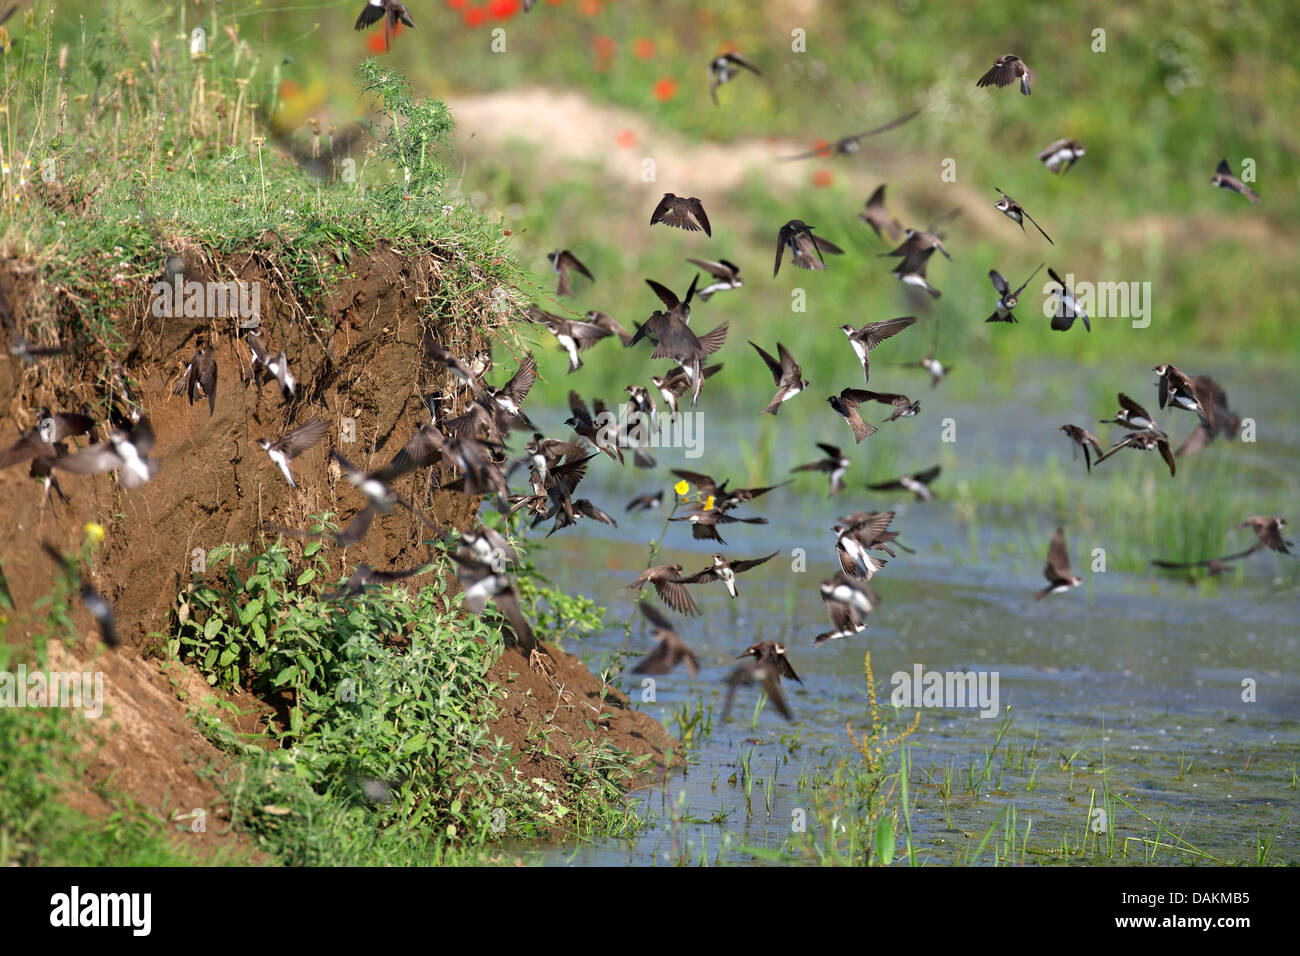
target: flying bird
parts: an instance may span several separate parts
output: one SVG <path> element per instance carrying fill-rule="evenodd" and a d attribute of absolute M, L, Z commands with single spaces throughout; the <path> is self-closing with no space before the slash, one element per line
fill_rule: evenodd
<path fill-rule="evenodd" d="M 873 424 L 864 421 L 857 410 L 861 403 L 867 401 L 874 394 L 863 389 L 846 388 L 837 396 L 828 396 L 827 401 L 834 411 L 846 420 L 853 433 L 857 444 L 877 430 Z"/>
<path fill-rule="evenodd" d="M 0 470 L 33 458 L 52 459 L 60 456 L 60 446 L 64 439 L 85 434 L 92 430 L 95 424 L 94 419 L 86 415 L 75 413 L 51 413 L 46 409 L 40 409 L 38 413 L 37 427 L 22 432 L 15 442 L 0 454 Z"/>
<path fill-rule="evenodd" d="M 557 276 L 557 296 L 572 296 L 572 290 L 570 273 L 572 269 L 594 282 L 594 277 L 587 267 L 568 249 L 548 253 L 547 258 Z"/>
<path fill-rule="evenodd" d="M 861 401 L 874 401 L 891 406 L 892 413 L 884 422 L 891 422 L 903 417 L 912 417 L 919 413 L 920 404 L 919 400 L 910 400 L 906 395 L 895 393 L 879 393 L 867 390 L 858 390 L 862 396 Z"/>
<path fill-rule="evenodd" d="M 692 535 L 694 539 L 715 541 L 725 546 L 727 543 L 716 529 L 719 524 L 739 523 L 754 524 L 767 524 L 767 519 L 763 517 L 740 517 L 732 515 L 720 508 L 694 511 L 686 515 L 669 518 L 673 522 L 687 521 L 692 527 Z"/>
<path fill-rule="evenodd" d="M 680 663 L 684 663 L 692 677 L 698 676 L 700 668 L 697 660 L 690 648 L 675 631 L 665 616 L 656 608 L 648 602 L 642 602 L 640 606 L 642 613 L 652 626 L 653 632 L 658 642 L 654 649 L 641 660 L 632 672 L 636 673 L 657 675 L 669 673 Z"/>
<path fill-rule="evenodd" d="M 817 442 L 817 447 L 823 451 L 824 457 L 816 461 L 810 462 L 793 468 L 791 472 L 818 471 L 827 473 L 829 478 L 829 487 L 828 496 L 833 496 L 843 489 L 843 477 L 852 462 L 841 451 L 837 446 Z"/>
<path fill-rule="evenodd" d="M 808 152 L 784 158 L 785 161 L 794 161 L 817 157 L 825 157 L 833 154 L 850 156 L 860 152 L 862 139 L 893 129 L 904 124 L 919 115 L 920 110 L 917 109 L 874 129 L 844 137 L 832 143 L 824 144 Z"/>
<path fill-rule="evenodd" d="M 714 280 L 696 293 L 696 297 L 703 301 L 707 301 L 714 294 L 739 288 L 743 285 L 739 266 L 725 259 L 714 261 L 687 257 L 686 261 L 708 272 Z"/>
<path fill-rule="evenodd" d="M 1275 551 L 1288 554 L 1293 553 L 1289 550 L 1293 543 L 1284 539 L 1283 530 L 1287 525 L 1286 521 L 1280 517 L 1260 516 L 1252 516 L 1237 527 L 1251 527 L 1262 544 Z"/>
<path fill-rule="evenodd" d="M 292 475 L 289 464 L 294 459 L 318 443 L 328 434 L 329 424 L 325 418 L 315 417 L 303 425 L 276 439 L 262 438 L 256 440 L 256 444 L 266 452 L 271 460 L 282 472 L 290 486 L 294 488 L 298 487 Z"/>
<path fill-rule="evenodd" d="M 107 599 L 101 594 L 83 577 L 74 561 L 67 558 L 49 543 L 43 540 L 42 545 L 46 552 L 76 586 L 82 601 L 96 620 L 102 641 L 110 647 L 118 647 L 121 643 L 112 608 Z"/>
<path fill-rule="evenodd" d="M 405 5 L 399 0 L 368 0 L 357 19 L 354 27 L 355 31 L 361 31 L 373 25 L 381 19 L 385 20 L 385 46 L 390 46 L 392 37 L 396 32 L 399 23 L 411 28 L 416 27 Z"/>
<path fill-rule="evenodd" d="M 1225 158 L 1220 161 L 1210 182 L 1214 186 L 1236 192 L 1244 196 L 1254 204 L 1259 204 L 1259 198 L 1254 190 L 1233 174 L 1230 166 Z"/>
<path fill-rule="evenodd" d="M 1085 329 L 1090 333 L 1090 322 L 1088 316 L 1075 295 L 1061 278 L 1049 267 L 1049 276 L 1061 287 L 1048 290 L 1050 294 L 1059 301 L 1054 311 L 1051 322 L 1051 329 L 1059 331 L 1068 331 L 1072 326 L 1076 318 L 1081 319 L 1085 325 Z"/>
<path fill-rule="evenodd" d="M 683 583 L 682 573 L 683 567 L 679 564 L 652 566 L 638 576 L 627 588 L 639 591 L 648 583 L 653 585 L 660 598 L 673 610 L 685 615 L 697 615 L 700 611 Z"/>
<path fill-rule="evenodd" d="M 1072 138 L 1064 138 L 1050 144 L 1038 153 L 1038 158 L 1051 173 L 1065 174 L 1086 152 L 1085 148 L 1076 140 Z"/>
<path fill-rule="evenodd" d="M 860 530 L 838 523 L 831 528 L 836 537 L 835 549 L 842 571 L 848 576 L 868 581 L 888 563 L 885 559 L 877 558 L 869 553 L 869 547 L 859 538 Z"/>
<path fill-rule="evenodd" d="M 999 188 L 994 187 L 1001 195 L 1001 199 L 995 203 L 995 208 L 1000 211 L 1010 219 L 1020 225 L 1024 233 L 1024 220 L 1028 219 L 1050 244 L 1054 244 L 1052 240 L 1030 215 L 1014 200 Z"/>
<path fill-rule="evenodd" d="M 817 647 L 830 641 L 856 635 L 867 627 L 867 617 L 879 603 L 879 598 L 865 582 L 838 571 L 834 577 L 820 582 L 819 588 L 825 609 L 833 628 L 816 636 L 813 646 Z"/>
<path fill-rule="evenodd" d="M 780 553 L 775 551 L 763 557 L 754 559 L 730 561 L 722 554 L 714 553 L 712 565 L 691 576 L 680 579 L 682 584 L 698 584 L 720 580 L 724 583 L 731 598 L 736 598 L 738 593 L 735 581 L 736 575 L 745 572 L 763 564 Z"/>
<path fill-rule="evenodd" d="M 776 671 L 779 678 L 790 679 L 802 684 L 802 680 L 798 676 L 789 661 L 785 645 L 779 642 L 768 640 L 751 645 L 737 658 L 752 657 L 757 663 L 767 665 Z"/>
<path fill-rule="evenodd" d="M 915 323 L 917 318 L 912 315 L 893 319 L 868 323 L 857 329 L 847 323 L 839 328 L 847 337 L 864 371 L 864 382 L 869 381 L 869 353 L 887 339 Z"/>
<path fill-rule="evenodd" d="M 1145 450 L 1158 449 L 1169 468 L 1171 477 L 1175 476 L 1176 470 L 1175 459 L 1167 439 L 1149 431 L 1132 431 L 1097 459 L 1098 464 L 1108 459 L 1121 449 L 1126 447 L 1138 450 Z"/>
<path fill-rule="evenodd" d="M 1083 583 L 1083 578 L 1073 575 L 1071 570 L 1063 528 L 1058 527 L 1049 545 L 1044 573 L 1049 586 L 1035 593 L 1036 600 L 1040 600 L 1050 595 L 1064 592 Z"/>
<path fill-rule="evenodd" d="M 728 718 L 737 690 L 743 685 L 758 684 L 771 702 L 774 709 L 788 721 L 793 721 L 793 715 L 779 688 L 780 675 L 777 666 L 764 660 L 755 659 L 739 666 L 733 670 L 727 678 L 728 692 L 722 716 L 723 722 Z"/>
<path fill-rule="evenodd" d="M 286 353 L 281 349 L 274 357 L 268 352 L 264 328 L 260 327 L 246 334 L 245 339 L 250 348 L 254 370 L 259 363 L 278 381 L 286 402 L 296 396 L 296 380 L 290 368 Z"/>
<path fill-rule="evenodd" d="M 210 409 L 210 416 L 214 413 L 215 407 L 217 376 L 218 371 L 211 345 L 196 350 L 184 372 L 172 391 L 173 395 L 187 394 L 188 404 L 193 405 L 196 396 L 207 397 Z"/>
<path fill-rule="evenodd" d="M 809 386 L 809 382 L 802 378 L 802 369 L 783 344 L 778 342 L 778 350 L 779 360 L 774 358 L 754 342 L 750 341 L 751 346 L 757 351 L 771 372 L 778 390 L 770 402 L 759 414 L 771 413 L 777 415 L 783 403 L 790 400 Z"/>
<path fill-rule="evenodd" d="M 736 77 L 742 68 L 750 71 L 756 75 L 761 76 L 759 69 L 747 59 L 738 53 L 728 52 L 715 57 L 709 64 L 708 73 L 711 97 L 715 105 L 718 105 L 717 88 Z"/>
<path fill-rule="evenodd" d="M 1177 368 L 1168 364 L 1162 364 L 1153 368 L 1159 377 L 1158 384 L 1158 395 L 1159 407 L 1163 409 L 1168 405 L 1197 413 L 1202 426 L 1213 429 L 1214 425 L 1214 411 L 1212 402 L 1208 407 L 1203 406 L 1197 389 L 1192 380 Z"/>
<path fill-rule="evenodd" d="M 1024 62 L 1015 53 L 998 56 L 993 65 L 977 82 L 977 87 L 986 87 L 992 85 L 1002 88 L 1018 80 L 1023 95 L 1030 95 L 1030 87 L 1031 73 Z"/>
<path fill-rule="evenodd" d="M 824 239 L 813 235 L 812 227 L 796 219 L 787 222 L 779 229 L 773 277 L 778 274 L 784 252 L 788 247 L 794 265 L 800 268 L 814 270 L 824 270 L 825 266 L 822 253 L 843 254 L 843 250 Z"/>
<path fill-rule="evenodd" d="M 1013 293 L 1006 279 L 996 270 L 989 270 L 989 278 L 1000 297 L 995 306 L 995 310 L 984 322 L 1004 322 L 1013 323 L 1017 322 L 1013 312 L 1024 289 L 1043 267 L 1044 263 L 1040 263 L 1033 273 Z"/>
<path fill-rule="evenodd" d="M 155 437 L 148 418 L 141 417 L 136 423 L 111 428 L 108 441 L 90 446 L 76 453 L 51 460 L 51 466 L 78 474 L 93 474 L 116 469 L 121 484 L 127 488 L 139 487 L 158 474 L 160 463 L 147 457 L 154 447 Z"/>
<path fill-rule="evenodd" d="M 666 193 L 653 211 L 650 224 L 662 223 L 668 226 L 689 231 L 704 231 L 706 235 L 711 237 L 711 227 L 700 199 L 679 197 L 671 193 Z"/>
<path fill-rule="evenodd" d="M 1099 439 L 1086 429 L 1072 424 L 1066 424 L 1059 428 L 1066 433 L 1073 443 L 1072 447 L 1077 458 L 1077 450 L 1082 448 L 1087 470 L 1091 471 L 1091 460 L 1089 452 L 1090 445 L 1099 457 L 1104 454 Z"/>
<path fill-rule="evenodd" d="M 356 596 L 371 587 L 385 586 L 431 569 L 431 566 L 427 564 L 407 570 L 393 571 L 383 571 L 374 569 L 365 563 L 360 563 L 346 582 L 334 589 L 321 595 L 322 600 L 328 602 L 342 601 Z"/>
<path fill-rule="evenodd" d="M 1166 437 L 1165 433 L 1143 407 L 1124 393 L 1117 393 L 1117 400 L 1120 408 L 1114 418 L 1099 420 L 1100 423 L 1115 424 L 1128 429 L 1138 431 L 1147 431 L 1161 437 Z"/>
<path fill-rule="evenodd" d="M 532 322 L 545 326 L 555 337 L 568 356 L 569 360 L 568 372 L 571 374 L 581 368 L 583 364 L 579 354 L 603 339 L 612 335 L 611 331 L 602 325 L 585 321 L 568 319 L 533 306 L 528 310 L 528 317 Z"/>
<path fill-rule="evenodd" d="M 941 466 L 937 465 L 929 469 L 889 481 L 878 483 L 869 483 L 865 486 L 870 490 L 884 491 L 889 490 L 904 490 L 912 492 L 918 501 L 932 501 L 935 496 L 929 486 L 936 480 L 941 471 Z"/>
<path fill-rule="evenodd" d="M 886 184 L 881 184 L 866 202 L 864 211 L 859 215 L 859 219 L 872 227 L 878 237 L 884 239 L 886 234 L 892 241 L 897 241 L 902 232 L 902 224 L 887 211 L 884 204 Z"/>

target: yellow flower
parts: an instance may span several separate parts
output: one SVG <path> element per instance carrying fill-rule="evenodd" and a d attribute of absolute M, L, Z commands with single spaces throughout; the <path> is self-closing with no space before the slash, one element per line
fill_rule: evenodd
<path fill-rule="evenodd" d="M 94 522 L 89 522 L 84 525 L 84 530 L 87 536 L 91 539 L 93 543 L 98 544 L 102 542 L 105 536 L 105 529 L 101 524 Z"/>
<path fill-rule="evenodd" d="M 675 492 L 680 496 L 685 496 L 689 490 L 689 483 L 683 479 L 678 482 L 674 487 Z"/>
<path fill-rule="evenodd" d="M 703 510 L 707 511 L 712 509 L 714 505 L 714 497 L 711 493 L 705 501 Z"/>

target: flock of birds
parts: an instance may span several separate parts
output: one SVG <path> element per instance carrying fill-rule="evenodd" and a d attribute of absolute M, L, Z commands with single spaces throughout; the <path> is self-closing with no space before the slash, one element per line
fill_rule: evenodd
<path fill-rule="evenodd" d="M 366 502 L 341 530 L 263 525 L 269 532 L 346 547 L 363 540 L 377 519 L 400 507 L 414 514 L 453 560 L 469 608 L 477 614 L 493 601 L 513 637 L 537 667 L 539 651 L 510 569 L 520 557 L 503 534 L 484 523 L 454 535 L 393 487 L 400 478 L 428 470 L 441 488 L 480 498 L 506 515 L 522 512 L 535 527 L 550 520 L 550 535 L 583 519 L 614 525 L 614 518 L 576 491 L 597 456 L 650 469 L 657 465 L 638 429 L 610 429 L 610 408 L 570 391 L 570 437 L 545 437 L 523 408 L 538 371 L 535 359 L 527 353 L 502 387 L 487 384 L 494 365 L 491 349 L 456 355 L 426 331 L 418 347 L 425 363 L 445 371 L 449 387 L 427 398 L 429 417 L 386 465 L 367 471 L 331 448 L 330 457 Z M 727 341 L 727 322 L 699 335 L 691 325 L 692 303 L 743 288 L 739 266 L 725 258 L 687 260 L 710 277 L 703 289 L 697 271 L 683 298 L 657 280 L 645 280 L 663 305 L 629 331 L 605 312 L 590 311 L 578 320 L 530 306 L 526 319 L 549 332 L 568 356 L 570 374 L 583 368 L 582 354 L 606 338 L 617 337 L 627 350 L 651 342 L 650 359 L 672 362 L 663 373 L 626 388 L 629 407 L 652 423 L 661 414 L 655 394 L 671 416 L 699 402 L 707 381 L 723 367 L 708 361 Z M 0 454 L 0 469 L 29 461 L 30 474 L 65 501 L 56 473 L 84 475 L 113 471 L 124 489 L 138 488 L 158 475 L 152 426 L 133 402 L 122 412 L 110 402 L 106 435 L 74 451 L 66 444 L 98 429 L 88 407 L 76 412 L 38 411 L 38 423 Z M 1141 405 L 1121 392 L 1113 423 L 1126 431 L 1108 450 L 1090 430 L 1069 423 L 1060 427 L 1083 453 L 1088 471 L 1124 448 L 1159 451 L 1174 475 L 1176 456 L 1193 454 L 1218 435 L 1234 435 L 1241 423 L 1217 382 L 1164 363 L 1156 367 L 1158 408 L 1195 413 L 1198 427 L 1175 454 L 1165 431 Z M 896 512 L 857 511 L 832 525 L 838 570 L 818 586 L 831 627 L 814 638 L 814 646 L 860 634 L 881 601 L 869 583 L 904 546 L 891 526 Z M 699 662 L 662 611 L 639 596 L 648 584 L 675 613 L 699 614 L 689 588 L 721 581 L 734 600 L 739 576 L 775 558 L 774 552 L 754 559 L 733 559 L 716 552 L 708 566 L 690 575 L 677 563 L 649 567 L 630 584 L 659 642 L 633 669 L 638 674 L 664 674 L 681 664 L 698 675 Z M 672 473 L 697 491 L 675 522 L 689 523 L 694 538 L 725 544 L 723 525 L 767 523 L 763 516 L 734 513 L 783 484 L 740 489 L 704 473 L 677 469 Z M 883 184 L 870 196 L 860 217 L 881 239 L 898 245 L 882 255 L 899 260 L 891 272 L 905 287 L 939 298 L 925 271 L 934 251 L 952 259 L 937 229 L 906 228 L 887 211 Z M 848 386 L 825 400 L 860 443 L 886 424 L 918 415 L 921 403 L 902 394 Z M 768 640 L 748 647 L 728 677 L 727 712 L 739 687 L 758 684 L 781 715 L 794 719 L 780 688 L 781 679 L 799 680 L 782 643 Z M 274 381 L 292 412 L 301 405 L 290 358 L 258 328 L 244 335 L 252 381 L 259 389 Z M 330 422 L 317 414 L 285 434 L 256 440 L 289 487 L 298 488 L 293 461 L 330 435 Z M 794 218 L 778 229 L 773 277 L 787 254 L 796 269 L 824 270 L 827 256 L 844 252 Z M 775 393 L 759 414 L 778 415 L 783 405 L 811 387 L 793 353 L 778 341 L 775 355 L 750 341 L 773 379 Z M 200 340 L 172 390 L 215 411 L 218 371 L 213 346 Z M 917 323 L 915 315 L 841 327 L 869 385 L 871 352 Z M 1258 535 L 1258 543 L 1241 553 L 1193 563 L 1154 562 L 1163 567 L 1204 566 L 1211 574 L 1263 547 L 1290 554 L 1281 517 L 1252 516 L 1243 523 Z M 666 193 L 651 213 L 650 224 L 712 235 L 702 200 Z M 119 643 L 111 606 L 82 576 L 77 563 L 46 543 L 46 551 L 72 578 L 108 644 Z M 1040 600 L 1083 583 L 1070 567 L 1063 528 L 1057 529 L 1049 545 Z M 361 563 L 347 581 L 323 597 L 347 601 L 367 589 L 427 572 L 431 566 L 380 571 Z M 1049 267 L 1055 304 L 1050 328 L 1067 333 L 1078 318 L 1090 332 L 1089 316 L 1066 283 Z M 827 474 L 831 497 L 841 492 L 850 460 L 836 444 L 818 442 L 822 457 L 792 470 Z M 1014 309 L 1042 264 L 1016 289 L 995 269 L 988 274 L 998 298 L 987 322 L 1015 323 Z M 13 356 L 28 363 L 62 353 L 63 347 L 28 344 L 1 295 L 0 312 Z M 1018 56 L 1000 56 L 977 85 L 1003 87 L 1015 83 L 1029 96 L 1032 73 Z M 595 282 L 591 270 L 568 249 L 549 253 L 559 296 L 573 296 L 576 276 Z M 356 23 L 359 30 L 383 20 L 387 31 L 414 23 L 400 0 L 369 0 Z M 709 63 L 710 96 L 744 70 L 759 74 L 758 66 L 737 53 L 724 53 Z M 862 139 L 897 127 L 918 115 L 915 111 L 872 130 L 845 137 L 792 159 L 857 153 Z M 940 467 L 866 486 L 876 491 L 906 491 L 928 502 Z M 1086 153 L 1078 141 L 1062 138 L 1038 154 L 1048 171 L 1063 174 Z M 1024 230 L 1026 219 L 1051 244 L 1050 237 L 1018 202 L 1000 189 L 995 207 Z M 928 372 L 932 389 L 952 370 L 936 356 L 937 336 L 926 357 L 912 364 Z M 1256 194 L 1232 174 L 1224 162 L 1211 182 L 1258 202 Z M 640 495 L 626 506 L 628 512 L 663 507 L 665 491 Z M 518 430 L 531 434 L 521 458 L 508 457 L 507 438 Z M 510 479 L 521 468 L 527 475 L 527 491 L 511 492 Z M 862 417 L 875 404 L 889 411 L 879 423 Z"/>

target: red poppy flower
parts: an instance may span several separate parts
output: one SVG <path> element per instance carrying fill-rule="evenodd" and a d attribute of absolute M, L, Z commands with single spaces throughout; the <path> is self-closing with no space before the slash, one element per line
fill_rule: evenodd
<path fill-rule="evenodd" d="M 463 19 L 466 25 L 473 28 L 480 26 L 487 20 L 487 10 L 483 7 L 466 7 L 463 12 Z"/>
<path fill-rule="evenodd" d="M 638 139 L 634 131 L 627 129 L 621 129 L 615 135 L 615 139 L 616 145 L 625 148 L 632 148 L 636 146 Z"/>
<path fill-rule="evenodd" d="M 384 28 L 380 27 L 369 34 L 367 41 L 367 47 L 371 52 L 380 53 L 387 52 L 391 46 L 389 39 Z M 390 38 L 395 39 L 405 28 L 402 24 L 398 23 L 392 33 Z"/>
<path fill-rule="evenodd" d="M 519 12 L 520 6 L 519 0 L 492 0 L 488 7 L 488 11 L 493 18 L 499 20 L 508 20 Z"/>
<path fill-rule="evenodd" d="M 651 89 L 655 99 L 661 102 L 665 102 L 671 99 L 676 95 L 678 88 L 678 82 L 672 78 L 663 78 L 656 82 Z"/>
<path fill-rule="evenodd" d="M 637 57 L 644 60 L 652 58 L 655 54 L 655 45 L 653 39 L 643 37 L 635 40 L 634 45 L 634 52 Z"/>
<path fill-rule="evenodd" d="M 616 51 L 617 45 L 615 40 L 609 36 L 599 35 L 592 42 L 592 47 L 596 55 L 601 58 L 612 58 Z"/>
<path fill-rule="evenodd" d="M 592 17 L 599 15 L 601 11 L 601 0 L 581 0 L 580 10 L 585 16 Z"/>
<path fill-rule="evenodd" d="M 830 170 L 822 168 L 815 171 L 812 176 L 812 182 L 815 187 L 820 188 L 825 188 L 830 186 L 833 180 L 833 176 Z"/>

